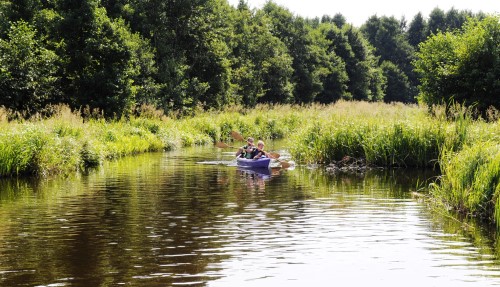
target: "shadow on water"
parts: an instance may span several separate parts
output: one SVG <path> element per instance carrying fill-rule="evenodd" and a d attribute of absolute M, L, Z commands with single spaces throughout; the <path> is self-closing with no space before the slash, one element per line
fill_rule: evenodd
<path fill-rule="evenodd" d="M 398 246 L 403 245 L 419 262 L 431 274 L 409 277 L 419 284 L 442 282 L 452 274 L 458 282 L 466 284 L 472 275 L 458 272 L 448 265 L 456 263 L 483 279 L 481 283 L 494 278 L 493 284 L 499 284 L 496 237 L 490 230 L 474 222 L 465 222 L 427 208 L 426 204 L 411 197 L 411 193 L 436 174 L 428 171 L 398 170 L 370 171 L 364 174 L 329 174 L 324 170 L 298 167 L 294 170 L 279 169 L 261 170 L 241 169 L 234 166 L 197 164 L 206 161 L 230 161 L 231 154 L 209 148 L 193 148 L 173 152 L 141 155 L 108 163 L 90 174 L 42 180 L 0 179 L 0 286 L 167 286 L 181 284 L 191 286 L 272 286 L 286 282 L 300 286 L 309 283 L 326 286 L 331 277 L 325 266 L 342 274 L 363 274 L 365 267 L 380 271 L 380 278 L 394 278 L 386 284 L 413 282 L 406 279 L 392 277 L 395 263 L 403 273 L 413 274 L 414 261 L 400 257 Z M 360 267 L 354 264 L 361 259 Z"/>

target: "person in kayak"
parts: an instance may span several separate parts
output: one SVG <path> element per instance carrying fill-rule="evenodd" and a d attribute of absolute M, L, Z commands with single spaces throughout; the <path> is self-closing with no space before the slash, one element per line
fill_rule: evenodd
<path fill-rule="evenodd" d="M 254 150 L 252 154 L 252 158 L 255 159 L 264 158 L 262 157 L 267 157 L 267 153 L 264 150 L 265 143 L 261 140 L 259 140 L 257 144 L 257 146 Z"/>
<path fill-rule="evenodd" d="M 251 158 L 256 155 L 254 154 L 253 154 L 256 149 L 254 145 L 254 139 L 251 137 L 250 136 L 247 140 L 247 144 L 244 146 L 239 148 L 237 152 L 236 153 L 236 157 Z"/>

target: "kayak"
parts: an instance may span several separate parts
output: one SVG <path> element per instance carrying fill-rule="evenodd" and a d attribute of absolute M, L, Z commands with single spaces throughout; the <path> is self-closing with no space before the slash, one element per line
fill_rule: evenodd
<path fill-rule="evenodd" d="M 237 162 L 238 166 L 242 167 L 255 168 L 269 168 L 271 160 L 271 158 L 267 158 L 251 159 L 242 158 L 238 157 L 237 160 Z"/>

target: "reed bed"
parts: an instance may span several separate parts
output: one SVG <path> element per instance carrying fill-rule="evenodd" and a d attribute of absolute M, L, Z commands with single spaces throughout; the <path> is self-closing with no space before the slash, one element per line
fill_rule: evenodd
<path fill-rule="evenodd" d="M 299 162 L 314 163 L 328 163 L 341 160 L 346 156 L 366 159 L 367 164 L 388 167 L 431 167 L 435 165 L 439 155 L 440 148 L 446 140 L 450 126 L 445 122 L 428 116 L 426 110 L 416 106 L 405 106 L 397 104 L 365 103 L 357 105 L 353 103 L 343 102 L 324 111 L 321 115 L 314 119 L 304 128 L 292 136 L 293 145 L 291 149 L 293 155 Z"/>
<path fill-rule="evenodd" d="M 223 112 L 208 111 L 199 113 L 194 117 L 184 118 L 168 117 L 157 111 L 122 120 L 108 121 L 98 118 L 93 119 L 83 118 L 66 107 L 59 107 L 54 116 L 26 121 L 9 121 L 9 113 L 0 108 L 0 176 L 66 174 L 101 165 L 104 161 L 138 153 L 168 150 L 197 145 L 211 145 L 219 141 L 232 142 L 230 131 L 236 131 L 243 135 L 267 140 L 274 139 L 287 139 L 293 159 L 299 163 L 329 163 L 341 160 L 346 156 L 365 159 L 368 164 L 386 167 L 409 167 L 438 168 L 443 174 L 431 189 L 433 197 L 447 206 L 465 213 L 489 218 L 500 223 L 499 169 L 500 163 L 500 122 L 489 123 L 479 120 L 473 120 L 468 111 L 459 107 L 445 115 L 444 109 L 436 108 L 431 113 L 425 108 L 413 105 L 355 102 L 340 101 L 334 105 L 315 105 L 303 106 L 281 105 L 264 105 L 251 109 L 232 107 Z"/>
<path fill-rule="evenodd" d="M 451 150 L 447 150 L 442 153 L 440 162 L 442 170 L 442 175 L 438 181 L 432 185 L 431 191 L 434 197 L 438 199 L 449 209 L 453 209 L 465 214 L 485 218 L 493 222 L 500 223 L 500 144 L 496 141 L 486 141 L 464 146 L 464 148 L 457 152 Z"/>
<path fill-rule="evenodd" d="M 167 150 L 196 145 L 209 145 L 219 141 L 231 141 L 230 132 L 237 131 L 243 135 L 263 139 L 288 139 L 291 152 L 296 161 L 304 163 L 328 163 L 348 156 L 365 158 L 369 164 L 384 166 L 405 166 L 428 167 L 436 164 L 440 151 L 445 142 L 453 142 L 455 147 L 461 146 L 467 136 L 468 126 L 457 134 L 456 122 L 448 122 L 435 117 L 430 117 L 425 109 L 408 105 L 341 101 L 334 105 L 293 106 L 289 105 L 264 105 L 251 109 L 233 107 L 224 112 L 201 112 L 195 117 L 175 119 L 149 112 L 151 116 L 133 117 L 125 120 L 107 121 L 101 119 L 85 120 L 65 107 L 59 107 L 57 113 L 50 118 L 19 122 L 0 121 L 0 177 L 21 174 L 46 174 L 70 172 L 84 168 L 98 166 L 105 160 L 145 152 Z M 481 132 L 468 132 L 478 138 Z M 492 131 L 492 138 L 498 135 L 497 131 Z"/>

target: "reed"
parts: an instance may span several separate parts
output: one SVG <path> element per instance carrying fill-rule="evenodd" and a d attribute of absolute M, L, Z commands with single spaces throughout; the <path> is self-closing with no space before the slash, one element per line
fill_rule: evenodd
<path fill-rule="evenodd" d="M 476 216 L 486 218 L 500 224 L 500 146 L 497 142 L 487 141 L 485 142 L 477 142 L 471 145 L 466 146 L 457 153 L 450 149 L 443 152 L 440 161 L 442 171 L 442 175 L 439 181 L 431 186 L 431 191 L 434 197 L 444 203 L 448 208 L 453 209 L 472 216 Z"/>
<path fill-rule="evenodd" d="M 328 163 L 341 160 L 344 156 L 348 156 L 366 159 L 368 164 L 388 167 L 395 166 L 432 167 L 438 159 L 440 148 L 444 143 L 449 129 L 447 124 L 434 118 L 427 116 L 426 112 L 417 106 L 407 106 L 380 104 L 361 104 L 359 107 L 351 103 L 341 103 L 339 107 L 334 107 L 327 109 L 300 131 L 292 137 L 293 145 L 291 151 L 298 161 L 309 163 Z"/>

